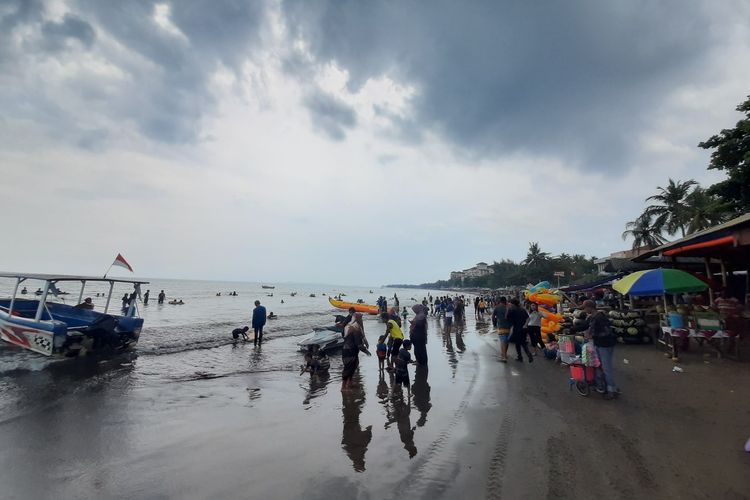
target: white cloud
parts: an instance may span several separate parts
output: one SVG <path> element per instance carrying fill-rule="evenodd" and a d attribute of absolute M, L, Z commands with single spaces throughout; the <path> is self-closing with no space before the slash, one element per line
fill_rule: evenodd
<path fill-rule="evenodd" d="M 147 10 L 155 44 L 164 43 L 164 54 L 177 49 L 183 63 L 200 65 L 189 85 L 158 55 L 93 20 L 97 42 L 88 50 L 78 44 L 66 45 L 67 55 L 35 53 L 15 62 L 13 73 L 0 74 L 0 102 L 6 111 L 0 121 L 0 198 L 3 212 L 22 211 L 23 217 L 10 217 L 5 228 L 20 244 L 0 246 L 0 267 L 21 270 L 98 273 L 115 252 L 123 252 L 140 273 L 151 276 L 329 282 L 374 285 L 389 282 L 420 282 L 446 277 L 449 271 L 480 260 L 523 258 L 529 241 L 539 241 L 545 251 L 603 255 L 627 246 L 619 239 L 624 223 L 642 211 L 643 199 L 671 177 L 714 181 L 718 174 L 706 171 L 707 155 L 696 143 L 737 120 L 732 110 L 744 96 L 749 79 L 747 25 L 737 24 L 729 42 L 706 61 L 705 77 L 680 82 L 643 118 L 637 129 L 620 131 L 636 138 L 628 163 L 611 176 L 610 169 L 579 169 L 559 154 L 530 147 L 487 156 L 482 150 L 457 150 L 438 128 L 418 123 L 416 107 L 425 89 L 390 72 L 373 75 L 352 86 L 350 70 L 337 61 L 317 60 L 308 41 L 291 32 L 273 3 L 259 41 L 238 60 L 212 60 L 208 47 L 195 60 L 178 51 L 205 35 L 162 3 Z M 353 113 L 354 119 L 337 142 L 318 132 L 306 100 L 315 89 Z M 16 49 L 34 42 L 39 32 L 33 26 L 14 31 Z M 73 4 L 61 2 L 45 14 L 60 22 Z M 291 56 L 299 57 L 296 74 L 288 67 Z"/>

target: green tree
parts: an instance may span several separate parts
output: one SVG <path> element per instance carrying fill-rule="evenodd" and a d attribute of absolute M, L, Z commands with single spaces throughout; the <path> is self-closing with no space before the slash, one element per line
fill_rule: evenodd
<path fill-rule="evenodd" d="M 697 185 L 697 182 L 691 179 L 686 181 L 675 181 L 670 178 L 667 187 L 657 187 L 658 193 L 647 198 L 646 201 L 657 202 L 647 207 L 643 215 L 638 218 L 647 217 L 653 217 L 653 227 L 661 232 L 663 231 L 670 235 L 672 235 L 680 231 L 682 236 L 685 237 L 688 220 L 685 208 L 685 200 L 690 192 L 690 188 Z"/>
<path fill-rule="evenodd" d="M 706 149 L 713 149 L 708 169 L 726 171 L 727 179 L 712 186 L 708 189 L 710 194 L 717 195 L 730 211 L 738 215 L 750 211 L 750 95 L 748 99 L 739 105 L 736 110 L 746 115 L 731 129 L 725 129 L 703 142 L 699 143 L 699 147 Z"/>
<path fill-rule="evenodd" d="M 661 235 L 661 230 L 654 226 L 653 221 L 653 216 L 646 212 L 635 220 L 627 223 L 625 227 L 626 229 L 622 234 L 622 239 L 633 238 L 632 250 L 643 247 L 655 248 L 663 244 L 667 240 Z"/>
<path fill-rule="evenodd" d="M 728 210 L 726 205 L 716 196 L 712 194 L 707 190 L 697 186 L 686 198 L 684 206 L 687 223 L 687 233 L 690 234 L 703 230 L 726 221 L 728 217 Z"/>
<path fill-rule="evenodd" d="M 542 252 L 538 242 L 533 242 L 529 244 L 529 249 L 527 253 L 527 256 L 523 263 L 530 266 L 538 265 L 548 260 L 550 254 L 547 252 Z"/>

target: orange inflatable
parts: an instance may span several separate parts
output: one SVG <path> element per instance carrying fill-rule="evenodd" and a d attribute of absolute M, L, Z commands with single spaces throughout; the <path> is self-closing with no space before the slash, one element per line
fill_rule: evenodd
<path fill-rule="evenodd" d="M 538 310 L 542 314 L 543 318 L 557 323 L 561 323 L 564 321 L 564 317 L 560 314 L 551 312 L 545 309 L 540 307 Z"/>
<path fill-rule="evenodd" d="M 543 294 L 533 293 L 528 296 L 528 300 L 542 305 L 553 306 L 559 303 L 561 299 L 561 297 L 557 295 L 549 294 Z"/>
<path fill-rule="evenodd" d="M 372 305 L 353 303 L 336 300 L 332 298 L 329 298 L 329 303 L 334 307 L 340 309 L 347 310 L 353 307 L 356 312 L 371 314 L 374 315 L 378 314 L 379 310 L 378 306 Z"/>

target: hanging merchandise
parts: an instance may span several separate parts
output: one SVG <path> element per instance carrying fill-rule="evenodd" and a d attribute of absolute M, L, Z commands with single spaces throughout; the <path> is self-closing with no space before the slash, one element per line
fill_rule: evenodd
<path fill-rule="evenodd" d="M 600 361 L 597 353 L 596 348 L 592 341 L 589 341 L 584 344 L 582 351 L 582 362 L 585 366 L 590 367 L 600 367 Z"/>

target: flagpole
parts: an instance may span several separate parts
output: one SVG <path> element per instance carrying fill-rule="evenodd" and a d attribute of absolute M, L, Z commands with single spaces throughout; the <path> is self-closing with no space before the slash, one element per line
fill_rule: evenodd
<path fill-rule="evenodd" d="M 106 272 L 104 274 L 103 279 L 106 279 L 106 277 L 109 271 L 110 271 L 114 264 L 114 261 L 108 268 Z"/>

